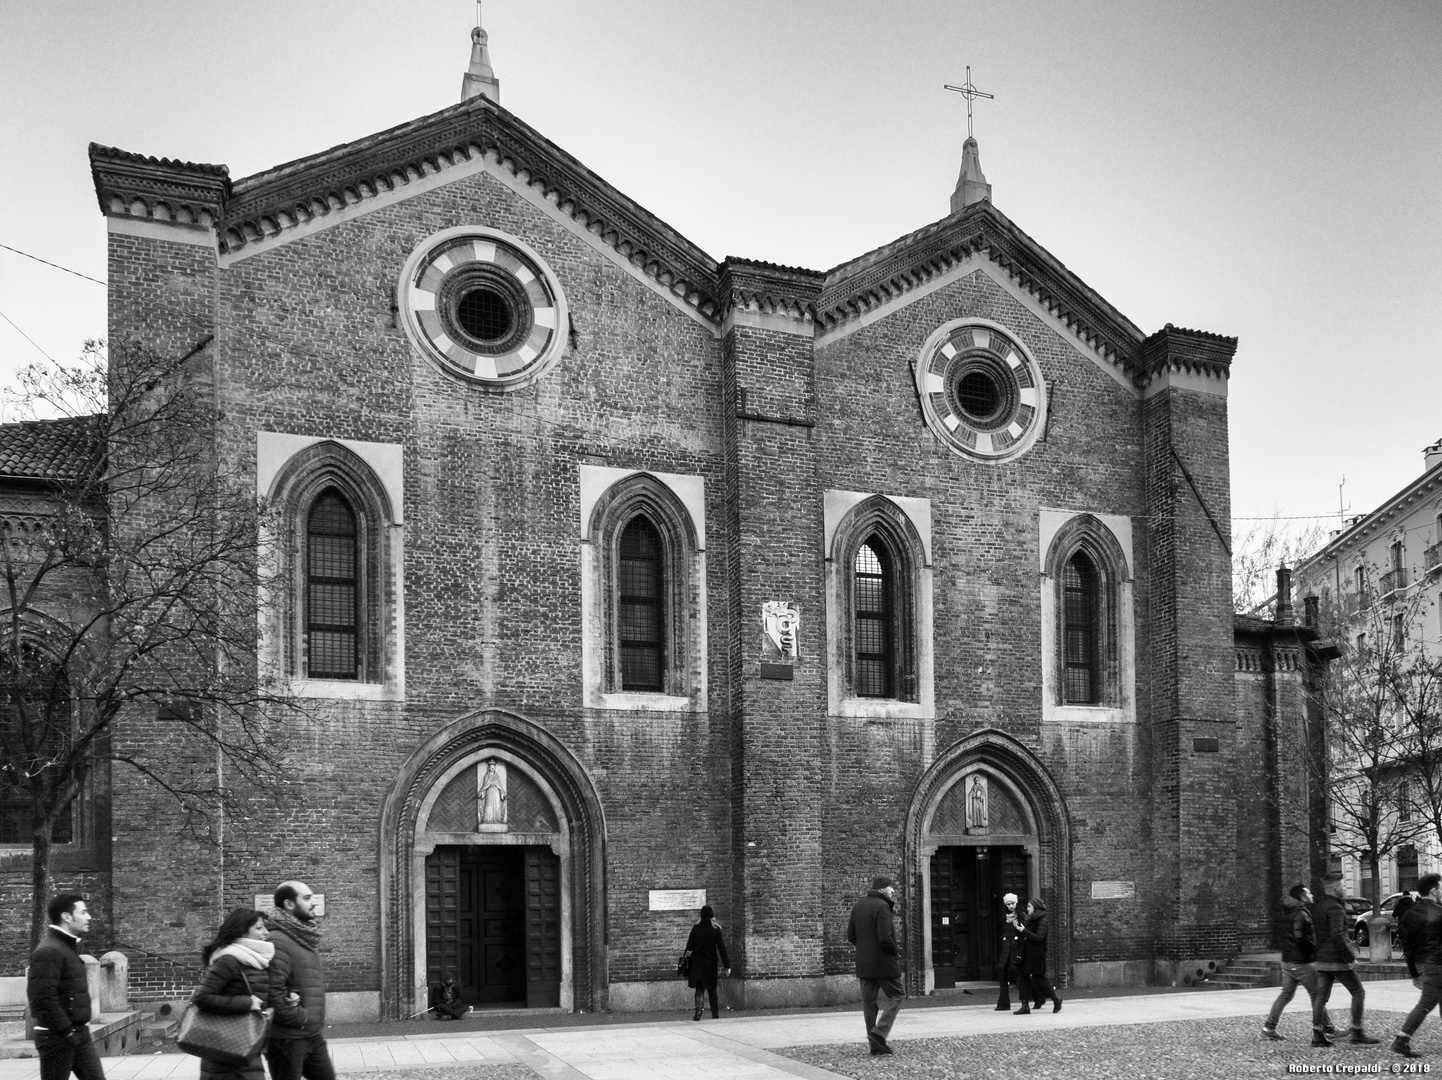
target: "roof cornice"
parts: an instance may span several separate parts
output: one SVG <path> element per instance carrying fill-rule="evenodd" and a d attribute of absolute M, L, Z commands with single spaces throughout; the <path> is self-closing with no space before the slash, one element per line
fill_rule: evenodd
<path fill-rule="evenodd" d="M 1169 323 L 1143 341 L 1141 349 L 1142 369 L 1141 376 L 1144 381 L 1148 381 L 1164 369 L 1175 370 L 1217 378 L 1226 379 L 1239 341 L 1234 337 L 1176 327 Z"/>
<path fill-rule="evenodd" d="M 818 271 L 766 262 L 727 257 L 720 266 L 720 291 L 724 315 L 740 309 L 766 314 L 778 314 L 809 323 L 814 322 L 817 302 L 825 281 L 825 274 Z"/>
<path fill-rule="evenodd" d="M 476 97 L 414 121 L 235 182 L 221 222 L 220 251 L 232 253 L 253 242 L 455 167 L 482 157 L 508 170 L 645 274 L 713 320 L 719 311 L 716 263 L 712 257 L 501 106 L 485 97 Z"/>
<path fill-rule="evenodd" d="M 987 201 L 982 201 L 830 270 L 818 304 L 818 321 L 830 330 L 902 295 L 978 253 L 983 254 L 1014 279 L 1074 333 L 1136 382 L 1142 374 L 1139 348 L 1144 336 L 1140 329 Z"/>
<path fill-rule="evenodd" d="M 132 153 L 91 142 L 88 155 L 101 212 L 109 217 L 133 218 L 209 230 L 216 228 L 232 188 L 227 166 L 186 162 Z"/>
<path fill-rule="evenodd" d="M 1419 500 L 1442 493 L 1442 463 L 1425 472 L 1368 514 L 1361 515 L 1314 553 L 1298 565 L 1297 570 L 1299 574 L 1324 558 L 1337 558 L 1353 545 L 1364 546 L 1372 542 L 1377 531 L 1384 530 L 1397 519 L 1412 511 Z"/>

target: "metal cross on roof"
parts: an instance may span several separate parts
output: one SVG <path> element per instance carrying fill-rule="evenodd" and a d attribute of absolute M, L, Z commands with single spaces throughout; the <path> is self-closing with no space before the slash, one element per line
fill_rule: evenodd
<path fill-rule="evenodd" d="M 968 64 L 966 71 L 966 81 L 961 87 L 944 84 L 944 89 L 960 93 L 966 98 L 967 104 L 968 138 L 972 137 L 972 126 L 973 122 L 972 111 L 973 100 L 977 98 L 994 99 L 994 95 L 979 91 L 971 82 L 970 68 Z"/>

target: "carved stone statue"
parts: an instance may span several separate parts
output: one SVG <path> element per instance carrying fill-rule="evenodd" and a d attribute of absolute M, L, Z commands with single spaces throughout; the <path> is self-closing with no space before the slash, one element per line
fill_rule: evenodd
<path fill-rule="evenodd" d="M 799 609 L 792 603 L 781 601 L 768 601 L 763 603 L 762 619 L 766 637 L 777 655 L 784 658 L 797 659 L 798 652 Z"/>
<path fill-rule="evenodd" d="M 494 758 L 486 762 L 486 767 L 478 788 L 480 803 L 480 824 L 485 825 L 504 825 L 507 821 L 507 808 L 506 779 L 503 769 L 498 769 L 498 763 Z"/>
<path fill-rule="evenodd" d="M 967 829 L 988 829 L 988 789 L 985 776 L 980 773 L 973 773 L 969 782 L 967 800 Z"/>

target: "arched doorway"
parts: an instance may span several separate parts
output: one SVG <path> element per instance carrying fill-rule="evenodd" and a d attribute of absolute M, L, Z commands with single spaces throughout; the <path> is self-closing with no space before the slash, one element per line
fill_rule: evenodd
<path fill-rule="evenodd" d="M 414 752 L 401 771 L 381 814 L 382 1014 L 400 1018 L 427 1008 L 430 989 L 447 973 L 457 975 L 465 1002 L 592 1010 L 604 1006 L 606 974 L 604 943 L 604 822 L 594 786 L 576 757 L 547 730 L 518 714 L 489 709 L 451 723 Z"/>
<path fill-rule="evenodd" d="M 1071 957 L 1070 831 L 1063 797 L 1042 763 L 1020 742 L 1003 732 L 985 728 L 949 747 L 923 775 L 914 795 L 906 823 L 906 864 L 910 887 L 906 897 L 908 973 L 912 991 L 923 993 L 967 980 L 993 980 L 1001 926 L 1001 896 L 1014 891 L 1022 900 L 1042 896 L 1049 914 L 1048 958 L 1059 984 L 1065 984 Z"/>

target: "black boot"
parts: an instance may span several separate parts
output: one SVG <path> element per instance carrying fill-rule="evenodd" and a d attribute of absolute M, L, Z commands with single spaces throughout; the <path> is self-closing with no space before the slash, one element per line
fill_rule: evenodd
<path fill-rule="evenodd" d="M 1014 1015 L 1023 1015 L 1030 1014 L 1032 1010 L 1029 1005 L 1023 1004 L 1021 1007 L 1014 1011 Z"/>
<path fill-rule="evenodd" d="M 1314 1029 L 1311 1044 L 1311 1046 L 1316 1048 L 1331 1047 L 1334 1045 L 1321 1030 Z"/>
<path fill-rule="evenodd" d="M 1419 1058 L 1423 1056 L 1418 1052 L 1411 1048 L 1411 1043 L 1410 1036 L 1400 1033 L 1395 1037 L 1391 1047 L 1391 1051 L 1408 1058 Z"/>
<path fill-rule="evenodd" d="M 1052 996 L 1053 1008 L 1053 1012 L 1059 1012 L 1062 1007 L 1062 1000 L 1059 995 L 1054 991 Z"/>

